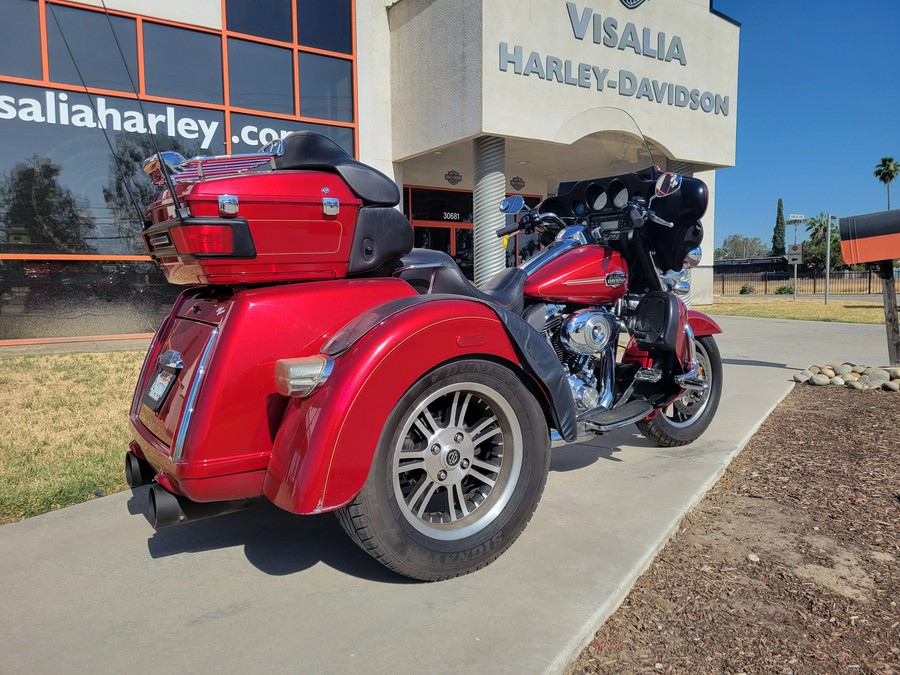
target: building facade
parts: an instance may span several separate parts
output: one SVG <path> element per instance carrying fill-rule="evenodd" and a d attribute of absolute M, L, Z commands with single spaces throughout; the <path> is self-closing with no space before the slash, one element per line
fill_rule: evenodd
<path fill-rule="evenodd" d="M 0 219 L 0 341 L 79 336 L 146 334 L 154 329 L 179 289 L 168 286 L 143 251 L 135 202 L 146 203 L 153 193 L 140 171 L 140 161 L 158 146 L 188 155 L 248 152 L 293 130 L 308 129 L 323 132 L 361 160 L 391 175 L 402 188 L 404 210 L 414 226 L 416 245 L 447 250 L 478 283 L 504 266 L 520 261 L 538 249 L 533 237 L 513 237 L 504 249 L 493 233 L 499 199 L 510 193 L 524 194 L 531 204 L 552 193 L 562 170 L 568 178 L 604 175 L 589 137 L 611 123 L 603 108 L 624 109 L 641 129 L 659 166 L 702 178 L 710 186 L 711 206 L 703 221 L 708 242 L 713 238 L 716 169 L 734 164 L 739 26 L 713 10 L 707 0 L 594 0 L 590 3 L 559 0 L 278 0 L 108 1 L 29 0 L 0 0 Z M 694 271 L 694 302 L 711 296 L 712 246 L 701 267 Z"/>

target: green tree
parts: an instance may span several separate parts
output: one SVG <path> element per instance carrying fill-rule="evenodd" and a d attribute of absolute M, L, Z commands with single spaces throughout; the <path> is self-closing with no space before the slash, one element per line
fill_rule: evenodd
<path fill-rule="evenodd" d="M 774 227 L 771 254 L 773 256 L 781 256 L 785 254 L 785 223 L 783 211 L 783 200 L 779 197 L 777 208 L 776 222 Z"/>
<path fill-rule="evenodd" d="M 874 176 L 886 185 L 887 191 L 887 207 L 890 211 L 890 184 L 900 173 L 900 164 L 891 157 L 883 157 L 880 163 L 876 167 L 874 171 Z"/>
<path fill-rule="evenodd" d="M 761 257 L 766 257 L 769 252 L 768 247 L 757 237 L 746 237 L 739 234 L 733 234 L 726 237 L 721 247 L 715 249 L 714 258 L 718 260 L 729 259 L 737 259 Z"/>
<path fill-rule="evenodd" d="M 826 240 L 827 222 L 828 217 L 824 212 L 808 220 L 807 231 L 809 238 L 803 245 L 804 267 L 816 273 L 824 274 L 827 254 L 825 240 Z M 831 249 L 830 258 L 830 268 L 832 272 L 845 268 L 841 252 L 840 238 L 836 228 L 833 223 L 831 230 L 830 245 Z"/>
<path fill-rule="evenodd" d="M 27 236 L 31 246 L 30 252 L 79 253 L 91 252 L 93 248 L 86 241 L 85 233 L 96 228 L 93 213 L 87 206 L 78 202 L 70 190 L 60 185 L 58 177 L 62 170 L 61 166 L 53 163 L 47 158 L 34 155 L 30 160 L 16 164 L 7 175 L 0 175 L 0 203 L 5 209 L 4 219 L 8 233 L 16 232 Z"/>

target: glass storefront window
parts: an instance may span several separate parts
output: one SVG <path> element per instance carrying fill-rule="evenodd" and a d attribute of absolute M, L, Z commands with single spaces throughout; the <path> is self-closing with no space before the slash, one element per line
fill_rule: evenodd
<path fill-rule="evenodd" d="M 540 245 L 539 236 L 535 234 L 527 234 L 522 231 L 508 238 L 506 249 L 506 263 L 507 267 L 514 267 L 521 264 L 537 253 L 540 249 Z M 525 196 L 526 207 L 533 208 L 539 204 L 541 200 L 537 197 Z M 516 220 L 518 215 L 506 215 L 506 224 L 510 224 Z"/>
<path fill-rule="evenodd" d="M 38 4 L 37 0 L 0 0 L 0 64 L 0 74 L 10 76 L 42 80 L 41 48 Z"/>
<path fill-rule="evenodd" d="M 232 38 L 228 38 L 229 95 L 232 106 L 286 114 L 294 114 L 292 50 Z"/>
<path fill-rule="evenodd" d="M 220 36 L 207 33 L 168 26 L 145 21 L 143 25 L 143 37 L 145 84 L 147 94 L 164 97 L 219 104 L 223 103 L 223 78 L 221 40 Z"/>
<path fill-rule="evenodd" d="M 285 42 L 293 42 L 291 0 L 267 0 L 263 2 L 256 0 L 226 0 L 226 22 L 227 30 Z"/>
<path fill-rule="evenodd" d="M 310 47 L 348 54 L 352 53 L 351 10 L 351 0 L 297 0 L 297 12 L 298 44 Z"/>
<path fill-rule="evenodd" d="M 454 258 L 456 263 L 460 268 L 465 276 L 470 280 L 474 279 L 474 233 L 472 229 L 464 228 L 455 228 L 455 254 Z"/>
<path fill-rule="evenodd" d="M 163 150 L 172 149 L 188 156 L 224 153 L 224 115 L 218 111 L 145 102 L 142 111 L 135 100 L 96 95 L 91 108 L 87 94 L 5 83 L 0 83 L 0 131 L 4 152 L 0 154 L 0 253 L 23 254 L 30 253 L 117 255 L 147 254 L 139 236 L 141 219 L 122 182 L 126 178 L 133 184 L 141 210 L 157 192 L 140 168 L 140 162 L 158 147 Z M 97 121 L 99 114 L 115 150 L 114 159 Z M 155 134 L 156 145 L 149 136 Z"/>
<path fill-rule="evenodd" d="M 414 247 L 419 248 L 425 248 L 438 251 L 442 251 L 449 254 L 451 251 L 451 229 L 442 227 L 414 227 Z"/>
<path fill-rule="evenodd" d="M 138 84 L 136 23 L 134 19 L 64 6 L 48 6 L 47 19 L 49 73 L 51 81 L 133 93 Z"/>
<path fill-rule="evenodd" d="M 353 100 L 352 63 L 348 60 L 301 52 L 298 56 L 300 89 L 300 114 L 306 117 L 349 122 L 353 122 Z"/>
<path fill-rule="evenodd" d="M 411 188 L 411 220 L 423 220 L 453 222 L 473 222 L 473 197 L 471 192 L 421 188 Z"/>
<path fill-rule="evenodd" d="M 354 156 L 354 136 L 352 128 L 341 127 L 293 121 L 234 113 L 231 115 L 232 153 L 242 153 L 255 152 L 262 146 L 293 131 L 307 130 L 322 133 L 333 140 L 352 156 Z"/>
<path fill-rule="evenodd" d="M 62 261 L 0 260 L 0 340 L 80 335 L 149 333 L 156 330 L 183 287 L 168 284 L 156 264 L 149 261 Z"/>

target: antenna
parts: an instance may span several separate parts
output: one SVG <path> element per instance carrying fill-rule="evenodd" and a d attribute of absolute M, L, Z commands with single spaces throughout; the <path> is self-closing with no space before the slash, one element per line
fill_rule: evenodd
<path fill-rule="evenodd" d="M 172 198 L 177 218 L 182 219 L 186 216 L 179 201 L 168 167 L 153 133 L 148 133 L 155 153 L 159 161 L 160 170 Z M 131 74 L 119 40 L 112 23 L 105 1 L 101 0 L 101 4 L 131 87 L 132 91 L 135 95 L 141 113 L 146 121 L 147 115 Z M 62 38 L 65 46 L 96 118 L 99 119 L 96 107 L 59 20 L 55 13 L 54 4 L 48 0 L 46 4 L 50 7 L 51 13 Z M 140 223 L 145 223 L 144 212 L 123 172 L 123 183 L 130 199 L 138 214 Z M 118 167 L 118 159 L 114 148 L 105 127 L 100 125 L 114 161 Z"/>

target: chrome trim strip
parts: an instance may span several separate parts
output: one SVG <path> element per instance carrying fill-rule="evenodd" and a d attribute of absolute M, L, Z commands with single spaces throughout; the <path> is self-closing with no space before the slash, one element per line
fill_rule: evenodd
<path fill-rule="evenodd" d="M 190 424 L 201 383 L 204 378 L 213 347 L 220 329 L 216 326 L 211 333 L 197 366 L 197 371 L 193 379 L 178 428 L 172 456 L 173 461 L 178 461 L 182 455 L 187 432 Z"/>

